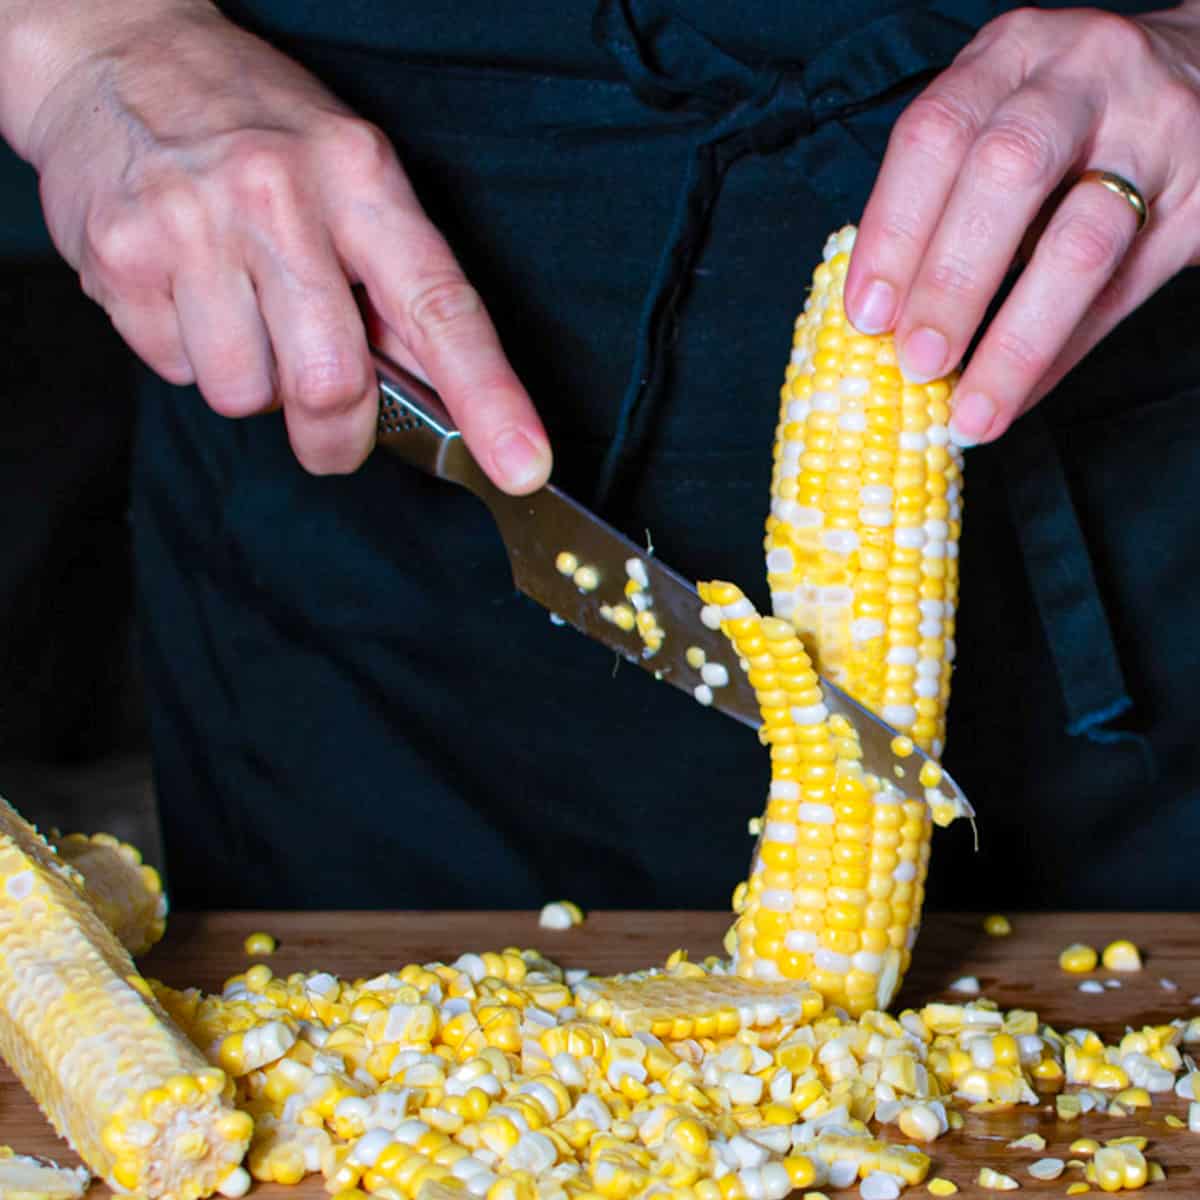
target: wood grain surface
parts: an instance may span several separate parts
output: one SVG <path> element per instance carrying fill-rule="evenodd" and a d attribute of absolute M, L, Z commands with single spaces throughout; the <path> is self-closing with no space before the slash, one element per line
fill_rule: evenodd
<path fill-rule="evenodd" d="M 681 912 L 594 913 L 582 927 L 563 932 L 542 931 L 529 913 L 446 913 L 315 912 L 179 914 L 173 917 L 165 942 L 141 962 L 144 973 L 173 985 L 217 989 L 226 978 L 249 965 L 241 944 L 247 933 L 261 929 L 275 934 L 281 945 L 269 962 L 275 972 L 324 969 L 347 977 L 368 976 L 412 961 L 451 960 L 463 951 L 535 946 L 559 964 L 604 973 L 657 964 L 678 945 L 688 948 L 694 958 L 719 951 L 728 914 Z M 900 1004 L 914 1006 L 931 999 L 954 999 L 947 986 L 963 975 L 977 975 L 987 996 L 1005 1007 L 1034 1009 L 1060 1031 L 1085 1025 L 1113 1038 L 1127 1027 L 1200 1014 L 1191 998 L 1200 996 L 1200 916 L 1192 914 L 1010 914 L 1015 932 L 1006 939 L 983 934 L 980 914 L 929 914 Z M 926 1147 L 935 1159 L 934 1173 L 955 1180 L 964 1199 L 993 1195 L 973 1185 L 980 1166 L 989 1165 L 1019 1178 L 1022 1191 L 1061 1196 L 1078 1171 L 1046 1184 L 1031 1179 L 1024 1168 L 1039 1156 L 1072 1157 L 1066 1149 L 1075 1138 L 1092 1135 L 1101 1140 L 1139 1132 L 1150 1139 L 1147 1155 L 1165 1164 L 1168 1178 L 1147 1188 L 1148 1193 L 1200 1197 L 1200 1136 L 1164 1125 L 1168 1111 L 1186 1118 L 1186 1101 L 1156 1096 L 1152 1111 L 1125 1118 L 1088 1116 L 1069 1124 L 1058 1121 L 1051 1106 L 969 1118 L 964 1130 Z M 1145 969 L 1136 975 L 1121 975 L 1122 988 L 1095 995 L 1078 992 L 1080 977 L 1066 975 L 1056 966 L 1059 949 L 1076 940 L 1100 947 L 1119 936 L 1135 940 L 1146 954 Z M 0 1140 L 19 1152 L 48 1155 L 66 1164 L 78 1161 L 47 1124 L 15 1079 L 0 1067 Z M 252 1194 L 265 1200 L 314 1200 L 325 1195 L 319 1175 L 295 1187 L 257 1186 Z M 1035 1130 L 1047 1139 L 1041 1153 L 1006 1151 L 1005 1143 Z M 88 1200 L 103 1200 L 108 1191 L 97 1184 Z M 1173 992 L 1162 987 L 1164 978 L 1178 985 Z M 857 1198 L 857 1189 L 833 1194 Z M 923 1187 L 905 1194 L 926 1195 Z"/>

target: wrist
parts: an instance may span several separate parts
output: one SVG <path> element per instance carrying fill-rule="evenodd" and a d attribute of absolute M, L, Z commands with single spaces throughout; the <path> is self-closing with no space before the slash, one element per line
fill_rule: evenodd
<path fill-rule="evenodd" d="M 150 23 L 168 17 L 215 12 L 209 0 L 108 0 L 104 3 L 81 3 L 77 0 L 0 0 L 0 134 L 20 156 L 37 165 L 37 125 L 46 100 L 60 89 L 81 66 Z"/>

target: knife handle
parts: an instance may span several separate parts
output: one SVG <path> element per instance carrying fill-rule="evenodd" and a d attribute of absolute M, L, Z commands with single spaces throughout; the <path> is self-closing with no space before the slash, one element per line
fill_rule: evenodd
<path fill-rule="evenodd" d="M 407 463 L 433 476 L 465 487 L 487 501 L 495 489 L 471 456 L 451 416 L 434 389 L 372 347 L 372 356 L 379 383 L 380 403 L 377 430 L 377 443 Z"/>

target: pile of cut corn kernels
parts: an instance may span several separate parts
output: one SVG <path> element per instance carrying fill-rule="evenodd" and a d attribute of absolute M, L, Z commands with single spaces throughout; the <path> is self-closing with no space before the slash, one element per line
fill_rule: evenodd
<path fill-rule="evenodd" d="M 257 1132 L 245 1165 L 226 1177 L 223 1194 L 241 1196 L 255 1179 L 291 1184 L 318 1170 L 339 1200 L 452 1200 L 453 1196 L 506 1200 L 624 1200 L 656 1194 L 676 1200 L 765 1200 L 856 1186 L 863 1200 L 885 1200 L 923 1182 L 934 1195 L 953 1195 L 955 1182 L 930 1176 L 931 1158 L 918 1147 L 963 1124 L 962 1113 L 1055 1102 L 1061 1120 L 1087 1113 L 1128 1113 L 1172 1092 L 1190 1101 L 1190 1127 L 1200 1132 L 1200 1076 L 1186 1050 L 1200 1041 L 1200 1018 L 1130 1032 L 1113 1047 L 1082 1028 L 1061 1036 L 1026 1011 L 1002 1012 L 984 999 L 851 1019 L 802 983 L 747 984 L 715 958 L 696 965 L 678 951 L 663 969 L 609 980 L 562 970 L 533 951 L 508 949 L 351 981 L 320 972 L 277 977 L 261 962 L 229 980 L 220 997 L 154 986 L 165 1006 L 208 1056 L 236 1079 L 239 1106 L 254 1116 Z M 1137 1188 L 1162 1176 L 1162 1167 L 1144 1157 L 1145 1139 L 1118 1139 L 1115 1145 L 1082 1139 L 1071 1146 L 1072 1160 L 1045 1158 L 1019 1168 L 1002 1160 L 965 1183 L 1000 1190 L 1017 1188 L 1020 1171 L 1034 1180 L 1062 1178 L 1069 1194 Z M 1044 1149 L 1037 1135 L 1014 1143 L 1016 1149 Z"/>

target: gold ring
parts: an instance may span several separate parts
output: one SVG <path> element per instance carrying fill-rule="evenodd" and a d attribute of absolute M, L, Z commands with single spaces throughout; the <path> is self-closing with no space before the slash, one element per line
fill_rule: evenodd
<path fill-rule="evenodd" d="M 1140 232 L 1148 220 L 1148 205 L 1138 188 L 1120 175 L 1100 169 L 1089 169 L 1081 175 L 1078 182 L 1087 182 L 1098 183 L 1116 194 L 1126 201 L 1135 212 L 1137 220 L 1137 231 Z"/>

